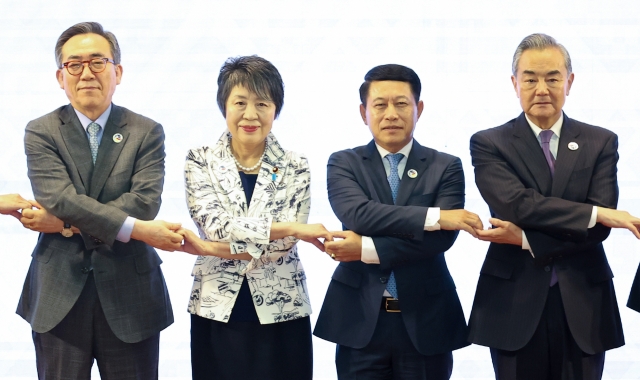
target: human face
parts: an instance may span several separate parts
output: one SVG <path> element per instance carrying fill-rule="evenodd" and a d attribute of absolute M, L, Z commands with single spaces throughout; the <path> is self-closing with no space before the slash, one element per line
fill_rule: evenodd
<path fill-rule="evenodd" d="M 360 113 L 365 124 L 369 126 L 374 139 L 377 144 L 391 153 L 396 153 L 412 140 L 413 132 L 424 106 L 422 100 L 416 103 L 409 82 L 393 81 L 374 81 L 370 83 L 366 107 L 360 104 Z"/>
<path fill-rule="evenodd" d="M 271 130 L 275 116 L 276 108 L 274 103 L 269 100 L 259 98 L 257 94 L 251 92 L 243 86 L 238 85 L 232 89 L 226 103 L 226 120 L 227 126 L 232 136 L 232 145 L 235 151 L 241 150 L 250 151 L 256 149 L 262 149 L 265 139 Z"/>
<path fill-rule="evenodd" d="M 569 93 L 574 77 L 573 73 L 569 74 L 565 66 L 564 58 L 560 50 L 556 48 L 548 48 L 544 49 L 531 49 L 524 51 L 518 64 L 517 75 L 511 77 L 513 85 L 523 110 L 530 120 L 542 129 L 550 129 L 560 117 L 565 100 Z"/>
<path fill-rule="evenodd" d="M 122 74 L 122 65 L 107 63 L 106 69 L 99 73 L 93 73 L 86 63 L 81 74 L 76 76 L 70 75 L 66 68 L 57 69 L 56 76 L 60 86 L 65 92 L 73 107 L 92 120 L 97 119 L 110 105 L 116 86 L 120 83 Z M 62 46 L 62 54 L 63 62 L 74 61 L 83 61 L 103 57 L 113 59 L 108 41 L 100 35 L 91 33 L 73 36 Z"/>

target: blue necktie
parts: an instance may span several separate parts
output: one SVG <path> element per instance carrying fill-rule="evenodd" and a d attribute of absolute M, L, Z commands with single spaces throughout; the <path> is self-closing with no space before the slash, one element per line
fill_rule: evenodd
<path fill-rule="evenodd" d="M 395 205 L 395 203 L 400 183 L 400 178 L 398 174 L 398 163 L 403 159 L 404 155 L 400 153 L 394 154 L 389 154 L 384 157 L 388 160 L 390 165 L 390 169 L 389 176 L 387 177 L 391 190 L 393 200 Z M 395 277 L 393 272 L 391 272 L 387 284 L 387 290 L 394 298 L 398 298 L 398 294 L 396 282 Z"/>
<path fill-rule="evenodd" d="M 87 130 L 89 137 L 89 141 L 91 152 L 93 163 L 95 164 L 97 156 L 99 144 L 98 139 L 98 133 L 102 127 L 98 124 L 93 122 L 88 125 Z"/>
<path fill-rule="evenodd" d="M 544 130 L 540 132 L 541 145 L 545 157 L 549 166 L 552 178 L 553 178 L 555 170 L 555 159 L 552 154 L 550 150 L 550 141 L 554 133 L 552 130 Z M 554 286 L 558 281 L 557 274 L 554 268 L 552 266 L 552 274 L 550 282 L 550 286 Z"/>

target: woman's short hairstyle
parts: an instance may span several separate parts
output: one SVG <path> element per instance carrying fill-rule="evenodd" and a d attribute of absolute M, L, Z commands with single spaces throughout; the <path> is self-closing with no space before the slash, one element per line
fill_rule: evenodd
<path fill-rule="evenodd" d="M 82 22 L 72 26 L 63 32 L 58 39 L 55 46 L 55 55 L 57 67 L 62 69 L 62 49 L 65 43 L 74 36 L 84 34 L 90 34 L 90 33 L 99 35 L 106 39 L 109 43 L 112 57 L 115 64 L 120 64 L 121 56 L 120 48 L 117 40 L 113 32 L 105 31 L 100 23 L 94 22 Z"/>
<path fill-rule="evenodd" d="M 367 99 L 370 86 L 372 81 L 393 81 L 408 82 L 409 84 L 416 103 L 419 102 L 421 90 L 421 83 L 419 78 L 415 71 L 408 67 L 396 64 L 386 64 L 384 65 L 377 66 L 368 71 L 365 77 L 365 81 L 360 88 L 360 98 L 362 105 L 366 107 Z"/>
<path fill-rule="evenodd" d="M 234 87 L 239 85 L 254 93 L 259 97 L 274 103 L 276 108 L 275 117 L 277 118 L 282 108 L 284 101 L 284 84 L 280 74 L 274 65 L 267 60 L 256 55 L 248 56 L 233 57 L 226 60 L 220 70 L 217 82 L 218 83 L 217 102 L 222 113 L 226 118 L 226 103 Z"/>
<path fill-rule="evenodd" d="M 542 50 L 548 48 L 557 48 L 563 56 L 567 73 L 568 74 L 572 74 L 572 67 L 570 55 L 566 48 L 552 37 L 548 35 L 540 33 L 536 33 L 528 36 L 523 39 L 518 46 L 514 54 L 512 62 L 512 73 L 515 77 L 517 75 L 518 65 L 521 57 L 524 52 L 531 49 Z"/>

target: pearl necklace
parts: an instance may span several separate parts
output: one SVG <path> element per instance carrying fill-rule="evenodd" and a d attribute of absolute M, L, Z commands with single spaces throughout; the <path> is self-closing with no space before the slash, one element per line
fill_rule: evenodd
<path fill-rule="evenodd" d="M 230 151 L 232 157 L 235 162 L 236 165 L 241 169 L 246 172 L 251 172 L 253 171 L 260 166 L 264 158 L 266 151 L 266 144 L 265 146 L 265 150 L 264 150 L 262 155 L 255 165 L 251 167 L 248 167 L 242 166 L 236 158 L 232 151 L 231 153 Z"/>

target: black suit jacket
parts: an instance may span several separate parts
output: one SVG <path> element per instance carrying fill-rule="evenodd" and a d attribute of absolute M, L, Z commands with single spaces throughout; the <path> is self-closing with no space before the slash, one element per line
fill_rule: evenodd
<path fill-rule="evenodd" d="M 621 322 L 612 280 L 613 276 L 601 242 L 608 237 L 610 229 L 599 224 L 588 230 L 593 205 L 615 209 L 618 197 L 617 176 L 617 136 L 608 130 L 583 123 L 564 116 L 553 179 L 538 141 L 522 113 L 518 118 L 499 127 L 479 132 L 472 136 L 470 147 L 477 185 L 493 216 L 514 223 L 524 230 L 535 257 L 528 251 L 514 245 L 491 243 L 482 267 L 469 323 L 470 342 L 505 350 L 518 350 L 529 341 L 537 326 L 546 301 L 551 275 L 551 265 L 555 268 L 568 324 L 574 338 L 583 351 L 592 354 L 624 345 Z M 578 150 L 569 150 L 570 141 L 578 144 Z"/>
<path fill-rule="evenodd" d="M 466 341 L 467 327 L 453 280 L 446 266 L 444 252 L 451 247 L 457 236 L 457 231 L 423 231 L 428 207 L 440 207 L 445 210 L 464 207 L 464 177 L 461 163 L 458 158 L 424 147 L 414 141 L 394 204 L 380 155 L 373 141 L 367 145 L 331 154 L 328 164 L 328 195 L 332 207 L 344 228 L 365 236 L 372 236 L 381 264 L 366 264 L 360 261 L 340 263 L 333 274 L 314 332 L 316 336 L 348 347 L 361 348 L 368 344 L 376 326 L 381 300 L 390 272 L 394 271 L 404 323 L 414 345 L 421 354 L 431 355 L 450 351 L 468 345 Z M 414 168 L 419 175 L 411 179 L 406 172 Z"/>

